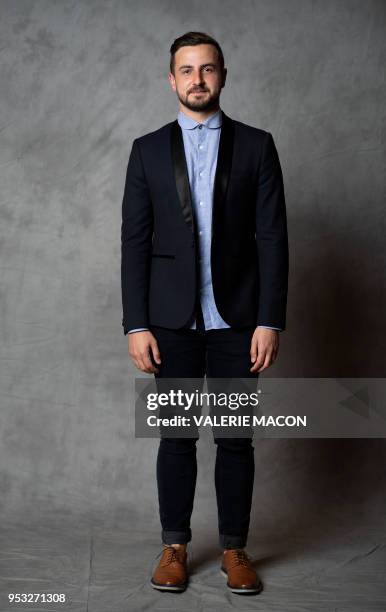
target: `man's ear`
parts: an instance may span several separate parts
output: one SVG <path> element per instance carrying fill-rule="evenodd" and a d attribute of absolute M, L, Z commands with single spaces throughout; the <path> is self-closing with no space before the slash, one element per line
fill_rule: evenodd
<path fill-rule="evenodd" d="M 176 89 L 175 83 L 175 79 L 173 73 L 169 72 L 168 77 L 170 84 L 173 90 L 175 91 Z"/>

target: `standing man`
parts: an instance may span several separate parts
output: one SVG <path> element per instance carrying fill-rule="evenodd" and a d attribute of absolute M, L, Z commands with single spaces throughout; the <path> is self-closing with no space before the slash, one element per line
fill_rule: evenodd
<path fill-rule="evenodd" d="M 286 212 L 282 173 L 276 148 L 271 133 L 242 123 L 227 116 L 218 104 L 226 79 L 223 53 L 217 41 L 202 32 L 189 32 L 175 40 L 171 47 L 169 82 L 179 101 L 177 120 L 134 140 L 128 164 L 122 208 L 122 275 L 123 332 L 128 335 L 129 354 L 137 368 L 158 378 L 237 378 L 256 377 L 276 360 L 279 344 L 279 331 L 285 330 L 288 275 L 288 246 Z M 223 550 L 221 570 L 227 577 L 227 585 L 234 593 L 257 593 L 263 587 L 245 550 L 249 527 L 254 475 L 254 456 L 251 438 L 214 438 L 216 445 L 215 483 L 218 512 L 219 542 Z M 152 587 L 163 590 L 180 591 L 186 588 L 188 580 L 187 544 L 191 539 L 190 523 L 197 475 L 196 438 L 161 438 L 157 458 L 157 480 L 163 551 L 151 581 Z"/>

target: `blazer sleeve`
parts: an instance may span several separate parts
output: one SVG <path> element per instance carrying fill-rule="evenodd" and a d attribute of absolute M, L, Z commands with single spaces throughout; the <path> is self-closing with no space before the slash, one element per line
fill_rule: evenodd
<path fill-rule="evenodd" d="M 149 189 L 146 181 L 138 139 L 134 139 L 128 163 L 122 205 L 121 246 L 121 281 L 123 317 L 122 321 L 123 333 L 126 335 L 130 329 L 149 327 L 148 314 L 148 295 L 150 264 L 153 229 L 153 212 Z"/>
<path fill-rule="evenodd" d="M 288 243 L 286 207 L 282 171 L 276 147 L 271 133 L 267 132 L 263 146 L 262 155 L 258 175 L 256 209 L 256 237 L 259 277 L 259 287 L 257 325 L 277 327 L 285 330 L 288 284 L 288 270 L 289 266 Z"/>

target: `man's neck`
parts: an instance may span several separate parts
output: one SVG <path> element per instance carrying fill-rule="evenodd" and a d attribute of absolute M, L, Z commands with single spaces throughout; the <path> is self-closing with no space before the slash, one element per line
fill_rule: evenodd
<path fill-rule="evenodd" d="M 212 109 L 204 111 L 193 111 L 185 107 L 180 104 L 179 109 L 179 110 L 187 116 L 196 121 L 200 122 L 204 121 L 209 117 L 213 115 L 219 111 L 217 110 L 221 110 L 219 105 L 214 109 Z"/>

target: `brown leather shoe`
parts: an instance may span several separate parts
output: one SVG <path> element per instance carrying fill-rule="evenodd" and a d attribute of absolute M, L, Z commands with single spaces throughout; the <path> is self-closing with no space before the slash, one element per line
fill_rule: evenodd
<path fill-rule="evenodd" d="M 257 593 L 261 591 L 263 586 L 255 571 L 247 554 L 243 549 L 228 549 L 223 552 L 221 571 L 227 578 L 227 586 L 232 592 L 240 594 L 253 593 Z"/>
<path fill-rule="evenodd" d="M 172 546 L 166 546 L 162 553 L 161 558 L 155 570 L 151 579 L 151 584 L 154 589 L 172 591 L 181 591 L 185 590 L 188 582 L 187 561 L 187 551 L 182 548 L 178 549 Z"/>

